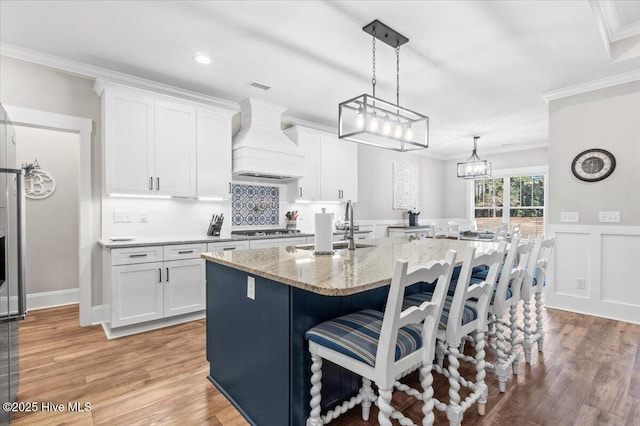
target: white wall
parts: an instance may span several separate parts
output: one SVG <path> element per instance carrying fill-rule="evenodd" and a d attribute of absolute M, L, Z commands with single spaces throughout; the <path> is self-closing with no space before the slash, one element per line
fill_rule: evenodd
<path fill-rule="evenodd" d="M 0 100 L 3 104 L 43 111 L 91 119 L 94 124 L 92 136 L 92 166 L 93 222 L 93 235 L 100 236 L 100 195 L 101 191 L 100 126 L 100 99 L 93 90 L 94 79 L 84 78 L 43 66 L 2 56 L 0 57 Z M 101 305 L 101 255 L 99 247 L 95 244 L 92 250 L 92 305 Z"/>
<path fill-rule="evenodd" d="M 553 267 L 547 293 L 547 306 L 640 323 L 640 289 L 637 276 L 637 262 L 640 256 L 640 176 L 637 163 L 640 156 L 640 81 L 555 100 L 550 102 L 549 191 L 549 229 L 556 237 Z M 613 174 L 603 182 L 585 183 L 573 177 L 570 170 L 572 160 L 578 153 L 589 148 L 605 148 L 617 158 L 617 167 Z M 618 224 L 599 224 L 598 211 L 620 210 L 622 221 Z M 561 211 L 578 211 L 580 220 L 577 224 L 560 223 Z M 577 278 L 585 278 L 586 289 L 577 289 Z"/>
<path fill-rule="evenodd" d="M 621 212 L 621 225 L 640 225 L 640 174 L 638 170 L 638 160 L 640 160 L 640 81 L 552 101 L 549 106 L 550 116 L 550 132 L 551 142 L 549 150 L 550 181 L 549 200 L 549 223 L 560 223 L 560 211 L 579 211 L 581 224 L 598 225 L 598 213 L 602 210 L 616 210 Z M 590 183 L 580 181 L 573 176 L 570 169 L 571 163 L 575 155 L 589 148 L 602 148 L 611 152 L 617 158 L 617 165 L 613 174 L 603 181 Z"/>
<path fill-rule="evenodd" d="M 411 153 L 403 153 L 362 145 L 358 145 L 358 209 L 357 218 L 363 220 L 391 220 L 401 224 L 407 217 L 406 209 L 398 210 L 393 210 L 393 163 L 416 166 L 419 168 L 418 187 L 418 203 L 417 207 L 421 212 L 420 218 L 436 218 L 443 217 L 443 190 L 442 181 L 443 165 L 442 161 Z"/>
<path fill-rule="evenodd" d="M 468 158 L 468 155 L 457 159 L 444 162 L 443 169 L 443 185 L 445 196 L 443 200 L 443 217 L 452 217 L 467 218 L 466 180 L 457 177 L 457 163 L 464 161 Z M 547 165 L 549 160 L 548 148 L 535 148 L 537 149 L 523 150 L 505 153 L 483 154 L 479 151 L 479 156 L 483 159 L 491 162 L 494 173 L 507 169 L 513 169 Z"/>
<path fill-rule="evenodd" d="M 17 158 L 19 164 L 32 163 L 36 157 L 40 166 L 52 176 L 56 183 L 56 189 L 52 196 L 45 199 L 26 199 L 26 225 L 27 233 L 26 246 L 27 256 L 26 261 L 27 293 L 31 294 L 78 288 L 78 179 L 79 135 L 56 131 L 16 126 Z"/>

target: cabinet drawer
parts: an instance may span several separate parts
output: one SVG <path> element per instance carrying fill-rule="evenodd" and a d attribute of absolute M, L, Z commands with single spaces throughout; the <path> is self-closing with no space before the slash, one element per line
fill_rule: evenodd
<path fill-rule="evenodd" d="M 208 252 L 216 252 L 223 251 L 236 250 L 249 249 L 249 241 L 231 241 L 233 242 L 210 243 L 208 244 L 207 249 Z"/>
<path fill-rule="evenodd" d="M 156 262 L 163 262 L 163 246 L 145 246 L 143 247 L 136 247 L 115 249 L 111 250 L 111 265 L 123 265 Z"/>
<path fill-rule="evenodd" d="M 206 244 L 185 244 L 183 245 L 170 245 L 164 247 L 164 260 L 166 261 L 199 258 L 201 254 L 206 251 Z"/>

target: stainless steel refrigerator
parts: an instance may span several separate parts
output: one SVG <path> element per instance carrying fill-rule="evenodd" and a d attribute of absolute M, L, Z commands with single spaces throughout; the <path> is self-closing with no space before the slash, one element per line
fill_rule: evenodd
<path fill-rule="evenodd" d="M 11 409 L 7 410 L 7 404 L 16 401 L 19 379 L 18 336 L 18 324 L 26 315 L 25 264 L 24 185 L 25 171 L 17 165 L 16 154 L 16 140 L 15 131 L 4 109 L 0 103 L 0 405 L 0 426 L 8 425 L 11 418 Z"/>

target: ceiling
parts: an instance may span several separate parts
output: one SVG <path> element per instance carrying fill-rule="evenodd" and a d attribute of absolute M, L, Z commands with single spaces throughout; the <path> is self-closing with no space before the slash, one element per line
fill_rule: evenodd
<path fill-rule="evenodd" d="M 3 46 L 19 47 L 167 84 L 236 102 L 251 96 L 286 106 L 288 115 L 335 128 L 339 102 L 371 91 L 371 37 L 360 29 L 376 18 L 411 39 L 400 51 L 400 104 L 430 117 L 430 148 L 424 152 L 440 158 L 466 157 L 470 152 L 474 134 L 481 135 L 479 154 L 546 145 L 548 136 L 548 109 L 542 93 L 640 69 L 640 56 L 612 60 L 605 36 L 594 12 L 599 7 L 606 9 L 604 25 L 624 27 L 628 37 L 640 37 L 634 30 L 640 23 L 640 1 L 623 1 L 281 1 L 0 1 L 0 41 Z M 395 101 L 395 52 L 390 46 L 377 43 L 377 97 Z M 193 60 L 196 51 L 211 55 L 211 65 L 200 65 Z M 266 92 L 247 85 L 253 81 L 273 87 Z"/>

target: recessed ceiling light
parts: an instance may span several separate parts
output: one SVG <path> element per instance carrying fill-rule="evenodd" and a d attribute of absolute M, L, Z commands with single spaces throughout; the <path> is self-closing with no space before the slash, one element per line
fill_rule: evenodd
<path fill-rule="evenodd" d="M 201 52 L 196 52 L 196 54 L 194 56 L 195 61 L 201 64 L 209 64 L 212 62 L 211 61 L 210 57 L 205 54 Z"/>

